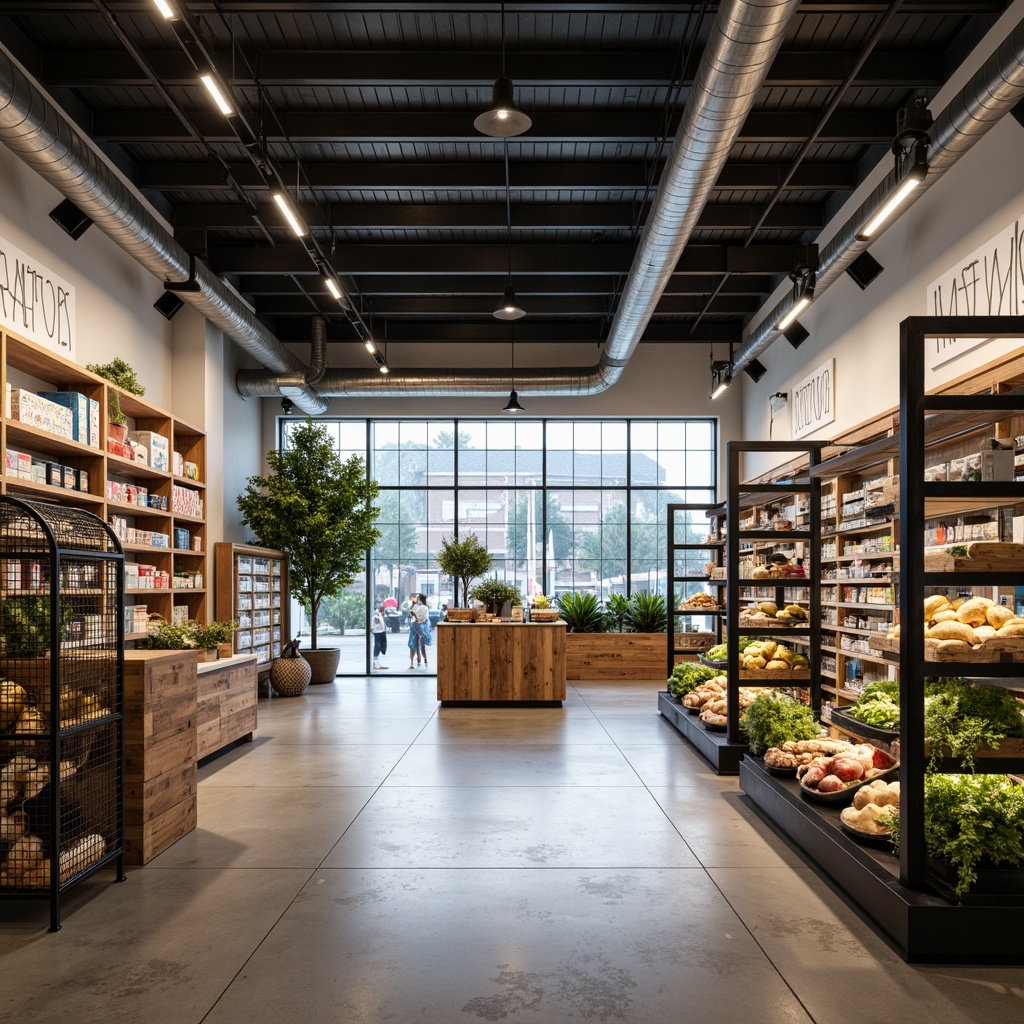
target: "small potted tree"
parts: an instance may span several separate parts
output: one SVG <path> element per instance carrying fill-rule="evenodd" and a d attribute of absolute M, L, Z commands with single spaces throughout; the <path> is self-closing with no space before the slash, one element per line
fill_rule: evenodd
<path fill-rule="evenodd" d="M 357 455 L 342 461 L 324 428 L 310 420 L 293 428 L 288 449 L 267 452 L 271 475 L 249 477 L 244 493 L 238 498 L 238 508 L 259 545 L 289 551 L 291 590 L 309 616 L 311 637 L 310 650 L 300 652 L 312 666 L 311 683 L 333 682 L 340 659 L 340 648 L 319 648 L 317 634 L 318 611 L 324 598 L 333 597 L 352 583 L 364 564 L 365 554 L 382 535 L 374 525 L 380 511 L 373 503 L 380 491 L 377 482 L 367 477 L 365 461 Z"/>
<path fill-rule="evenodd" d="M 145 387 L 139 382 L 136 372 L 126 361 L 118 357 L 106 364 L 87 364 L 87 369 L 111 382 L 116 387 L 108 389 L 108 435 L 121 443 L 125 442 L 127 436 L 126 417 L 121 408 L 119 389 L 138 396 L 144 395 Z"/>
<path fill-rule="evenodd" d="M 474 616 L 471 611 L 469 589 L 473 579 L 486 573 L 491 567 L 492 559 L 475 534 L 470 534 L 463 541 L 458 541 L 454 538 L 443 538 L 441 549 L 437 556 L 437 563 L 440 570 L 461 586 L 463 615 L 457 609 L 448 609 L 448 619 L 454 621 L 462 618 L 471 620 Z"/>
<path fill-rule="evenodd" d="M 517 587 L 500 579 L 495 575 L 474 585 L 469 592 L 469 596 L 474 600 L 483 603 L 493 615 L 505 618 L 510 616 L 512 605 L 522 605 L 522 596 Z"/>

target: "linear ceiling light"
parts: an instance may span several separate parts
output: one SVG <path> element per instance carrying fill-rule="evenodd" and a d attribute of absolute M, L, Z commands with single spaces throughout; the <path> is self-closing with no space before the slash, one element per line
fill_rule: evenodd
<path fill-rule="evenodd" d="M 793 275 L 794 284 L 792 296 L 794 301 L 789 310 L 779 319 L 775 329 L 783 333 L 810 304 L 813 300 L 815 284 L 815 271 L 806 269 Z"/>
<path fill-rule="evenodd" d="M 159 12 L 165 19 L 170 21 L 179 19 L 179 15 L 175 8 L 166 0 L 154 0 L 154 3 Z"/>
<path fill-rule="evenodd" d="M 915 139 L 909 150 L 902 149 L 900 138 L 893 145 L 896 156 L 898 184 L 891 196 L 860 230 L 855 237 L 860 240 L 866 240 L 874 236 L 906 199 L 926 177 L 928 172 L 927 152 L 929 141 L 927 134 Z"/>
<path fill-rule="evenodd" d="M 376 346 L 372 338 L 368 337 L 364 340 L 364 345 L 367 351 L 371 354 L 375 354 L 377 350 Z"/>
<path fill-rule="evenodd" d="M 324 272 L 323 276 L 328 290 L 334 299 L 338 301 L 343 301 L 344 294 L 337 279 L 330 273 Z"/>
<path fill-rule="evenodd" d="M 212 72 L 206 72 L 200 75 L 200 79 L 213 99 L 222 114 L 229 116 L 234 113 L 234 109 L 227 99 L 224 91 Z"/>
<path fill-rule="evenodd" d="M 712 370 L 712 386 L 711 399 L 714 400 L 720 397 L 732 382 L 732 362 L 729 360 L 713 360 L 711 368 Z"/>
<path fill-rule="evenodd" d="M 273 199 L 280 209 L 288 224 L 296 236 L 301 238 L 306 235 L 308 230 L 300 220 L 294 209 L 287 195 L 281 191 L 275 191 L 273 194 Z"/>

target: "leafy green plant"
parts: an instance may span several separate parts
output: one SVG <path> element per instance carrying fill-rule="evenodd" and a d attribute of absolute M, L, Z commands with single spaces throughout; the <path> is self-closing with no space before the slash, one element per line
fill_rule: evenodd
<path fill-rule="evenodd" d="M 176 623 L 169 622 L 155 615 L 150 621 L 146 637 L 136 641 L 136 647 L 144 649 L 179 650 L 184 649 L 201 649 L 208 648 L 230 641 L 238 622 L 230 621 L 216 621 L 206 624 L 195 621 Z"/>
<path fill-rule="evenodd" d="M 50 597 L 42 595 L 11 595 L 2 600 L 0 619 L 2 623 L 4 652 L 8 655 L 39 656 L 50 650 L 51 640 Z M 60 626 L 62 633 L 74 615 L 73 607 L 67 599 L 62 598 L 60 604 Z"/>
<path fill-rule="evenodd" d="M 500 611 L 501 606 L 506 600 L 512 605 L 521 605 L 523 600 L 520 591 L 514 585 L 500 579 L 495 575 L 474 585 L 469 592 L 469 597 L 475 601 L 479 601 L 492 611 Z"/>
<path fill-rule="evenodd" d="M 322 601 L 349 586 L 364 566 L 365 554 L 382 535 L 374 525 L 380 511 L 373 503 L 379 492 L 379 484 L 367 476 L 364 459 L 355 455 L 343 461 L 335 449 L 325 428 L 308 420 L 292 429 L 289 448 L 267 452 L 271 476 L 249 476 L 245 492 L 238 498 L 238 509 L 260 545 L 290 552 L 291 591 L 310 617 L 311 649 L 317 650 L 318 613 Z"/>
<path fill-rule="evenodd" d="M 802 703 L 780 694 L 772 696 L 758 696 L 747 708 L 745 718 L 745 729 L 753 753 L 761 754 L 771 747 L 780 746 L 783 742 L 813 739 L 821 733 L 813 710 Z"/>
<path fill-rule="evenodd" d="M 1009 691 L 997 686 L 974 686 L 959 679 L 942 680 L 941 689 L 925 699 L 925 734 L 932 742 L 932 768 L 943 753 L 943 746 L 947 746 L 953 757 L 961 758 L 963 767 L 968 771 L 974 771 L 974 754 L 984 743 L 997 750 L 1001 741 L 1008 737 L 1024 737 L 1024 717 L 1021 712 L 1021 704 Z"/>
<path fill-rule="evenodd" d="M 611 594 L 605 603 L 607 612 L 611 622 L 614 626 L 614 631 L 625 632 L 625 625 L 630 606 L 630 600 L 623 594 Z"/>
<path fill-rule="evenodd" d="M 664 595 L 643 591 L 637 591 L 631 596 L 625 622 L 633 632 L 652 633 L 665 632 L 667 628 L 667 613 Z"/>
<path fill-rule="evenodd" d="M 469 588 L 473 579 L 484 574 L 491 568 L 492 558 L 475 534 L 469 534 L 464 540 L 458 541 L 453 537 L 443 539 L 441 548 L 437 556 L 437 563 L 440 570 L 462 586 L 462 607 L 469 608 Z"/>
<path fill-rule="evenodd" d="M 925 778 L 925 843 L 930 854 L 957 870 L 956 894 L 962 897 L 976 881 L 978 862 L 986 855 L 993 865 L 1020 866 L 1024 861 L 1024 787 L 1000 775 L 958 775 L 936 774 Z"/>
<path fill-rule="evenodd" d="M 104 364 L 87 364 L 87 369 L 109 381 L 122 390 L 140 396 L 144 395 L 146 389 L 139 381 L 135 370 L 123 359 L 118 357 Z M 108 389 L 108 418 L 111 423 L 123 425 L 127 418 L 121 409 L 119 395 L 117 389 Z"/>
<path fill-rule="evenodd" d="M 701 683 L 715 677 L 718 673 L 712 668 L 693 662 L 681 662 L 674 666 L 672 674 L 667 681 L 667 689 L 671 696 L 680 699 L 695 689 Z"/>
<path fill-rule="evenodd" d="M 212 647 L 222 643 L 226 643 L 232 640 L 234 631 L 237 627 L 237 621 L 228 620 L 214 621 L 204 625 L 196 623 L 194 633 L 198 647 Z"/>
<path fill-rule="evenodd" d="M 560 617 L 566 621 L 568 630 L 573 633 L 604 632 L 605 615 L 600 602 L 595 595 L 581 592 L 569 592 L 560 596 L 556 602 L 560 611 Z"/>
<path fill-rule="evenodd" d="M 899 691 L 899 682 L 886 680 L 868 683 L 860 696 L 854 704 L 843 710 L 850 716 L 866 724 L 885 729 L 898 729 L 900 718 Z"/>

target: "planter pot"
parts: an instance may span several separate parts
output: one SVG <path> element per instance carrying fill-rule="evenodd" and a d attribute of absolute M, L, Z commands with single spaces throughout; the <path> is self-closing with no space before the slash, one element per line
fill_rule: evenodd
<path fill-rule="evenodd" d="M 197 661 L 204 662 L 214 661 L 218 660 L 218 650 L 216 646 L 197 650 Z"/>
<path fill-rule="evenodd" d="M 233 645 L 232 641 L 218 643 L 217 647 L 218 657 L 222 659 L 231 658 L 233 655 Z"/>
<path fill-rule="evenodd" d="M 305 658 L 300 656 L 295 658 L 278 658 L 273 661 L 270 673 L 270 682 L 275 692 L 279 695 L 285 697 L 299 696 L 304 693 L 310 681 L 311 675 L 311 666 Z"/>
<path fill-rule="evenodd" d="M 120 424 L 108 423 L 107 436 L 123 444 L 127 441 L 127 428 L 126 424 Z"/>
<path fill-rule="evenodd" d="M 309 662 L 311 670 L 310 684 L 322 684 L 333 683 L 337 674 L 341 653 L 339 648 L 323 648 L 315 650 L 300 651 L 302 658 Z"/>

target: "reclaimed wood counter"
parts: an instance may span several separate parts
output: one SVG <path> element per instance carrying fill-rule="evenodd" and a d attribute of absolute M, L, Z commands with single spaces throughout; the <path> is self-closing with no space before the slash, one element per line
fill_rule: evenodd
<path fill-rule="evenodd" d="M 566 629 L 564 621 L 540 623 L 495 622 L 465 622 L 441 622 L 437 627 L 437 696 L 444 706 L 485 703 L 560 706 L 566 695 Z"/>

